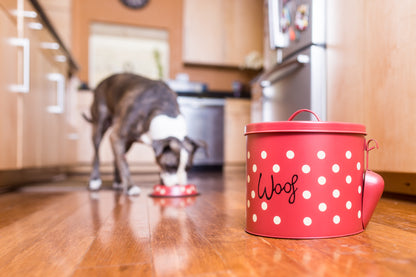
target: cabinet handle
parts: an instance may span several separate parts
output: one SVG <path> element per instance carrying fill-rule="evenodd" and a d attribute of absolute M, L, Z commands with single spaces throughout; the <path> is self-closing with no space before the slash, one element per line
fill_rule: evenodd
<path fill-rule="evenodd" d="M 13 10 L 12 9 L 11 14 L 17 17 L 22 16 L 24 18 L 35 18 L 37 17 L 37 13 L 34 11 L 15 10 Z"/>
<path fill-rule="evenodd" d="M 23 48 L 23 83 L 21 84 L 13 84 L 9 86 L 10 91 L 20 93 L 28 93 L 29 91 L 30 85 L 30 40 L 26 38 L 9 38 L 9 43 L 14 46 Z"/>
<path fill-rule="evenodd" d="M 54 114 L 59 114 L 63 113 L 64 109 L 64 99 L 65 83 L 65 79 L 63 75 L 58 73 L 51 73 L 47 75 L 48 80 L 55 82 L 56 82 L 57 86 L 57 91 L 56 89 L 57 97 L 57 103 L 56 105 L 48 106 L 47 109 L 48 112 Z"/>

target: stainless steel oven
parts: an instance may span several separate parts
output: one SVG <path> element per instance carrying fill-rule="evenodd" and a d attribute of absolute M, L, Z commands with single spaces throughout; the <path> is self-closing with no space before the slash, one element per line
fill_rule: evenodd
<path fill-rule="evenodd" d="M 224 107 L 225 99 L 219 98 L 213 98 L 180 96 L 178 99 L 180 109 L 186 120 L 188 132 L 188 136 L 194 139 L 206 141 L 207 147 L 207 156 L 203 150 L 198 150 L 194 157 L 194 166 L 201 167 L 221 168 L 224 162 Z"/>

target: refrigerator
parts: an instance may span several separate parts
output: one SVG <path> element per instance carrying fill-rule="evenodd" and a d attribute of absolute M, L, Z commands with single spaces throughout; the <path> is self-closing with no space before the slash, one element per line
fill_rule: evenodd
<path fill-rule="evenodd" d="M 296 111 L 300 109 L 310 109 L 319 115 L 322 120 L 326 120 L 326 67 L 325 34 L 325 0 L 266 0 L 265 5 L 267 15 L 265 19 L 266 33 L 265 70 L 253 81 L 252 96 L 252 122 L 267 121 L 281 121 L 286 120 Z M 296 117 L 296 120 L 313 120 L 310 113 L 303 113 Z"/>

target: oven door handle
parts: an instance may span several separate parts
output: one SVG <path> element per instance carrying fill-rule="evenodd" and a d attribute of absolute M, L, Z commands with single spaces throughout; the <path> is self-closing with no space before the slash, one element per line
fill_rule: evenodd
<path fill-rule="evenodd" d="M 283 77 L 287 71 L 283 71 L 289 67 L 296 66 L 296 67 L 303 66 L 310 63 L 310 58 L 308 55 L 300 54 L 294 59 L 288 61 L 284 63 L 275 65 L 271 70 L 264 74 L 264 75 L 260 80 L 260 86 L 264 88 L 272 85 Z M 281 74 L 277 74 L 281 72 L 284 72 Z"/>

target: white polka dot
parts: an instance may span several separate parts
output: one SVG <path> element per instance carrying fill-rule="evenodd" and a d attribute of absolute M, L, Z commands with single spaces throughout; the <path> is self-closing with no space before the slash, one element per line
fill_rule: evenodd
<path fill-rule="evenodd" d="M 340 166 L 338 164 L 334 164 L 332 167 L 332 171 L 335 173 L 338 173 L 340 170 Z"/>
<path fill-rule="evenodd" d="M 254 200 L 255 196 L 255 192 L 253 189 L 251 192 L 251 196 Z"/>
<path fill-rule="evenodd" d="M 352 202 L 351 201 L 347 201 L 346 203 L 346 207 L 349 211 L 352 207 Z"/>
<path fill-rule="evenodd" d="M 161 189 L 160 193 L 163 195 L 166 194 L 166 190 L 165 189 Z"/>
<path fill-rule="evenodd" d="M 311 169 L 309 165 L 303 165 L 302 168 L 302 172 L 306 174 L 308 174 L 311 170 Z"/>
<path fill-rule="evenodd" d="M 346 183 L 351 184 L 352 180 L 352 178 L 349 174 L 346 178 Z"/>
<path fill-rule="evenodd" d="M 250 183 L 250 175 L 247 175 L 247 183 Z"/>
<path fill-rule="evenodd" d="M 324 176 L 320 176 L 318 179 L 318 183 L 321 185 L 327 184 L 326 183 L 326 178 Z"/>
<path fill-rule="evenodd" d="M 360 170 L 361 168 L 361 163 L 359 162 L 357 162 L 357 170 Z"/>
<path fill-rule="evenodd" d="M 280 166 L 278 164 L 274 164 L 273 167 L 273 172 L 278 173 L 280 170 Z"/>
<path fill-rule="evenodd" d="M 360 186 L 358 186 L 358 193 L 361 194 L 362 192 L 362 187 Z"/>
<path fill-rule="evenodd" d="M 247 155 L 247 159 L 250 159 L 250 152 L 248 150 Z"/>
<path fill-rule="evenodd" d="M 250 200 L 247 200 L 247 207 L 250 208 Z"/>
<path fill-rule="evenodd" d="M 310 226 L 312 223 L 312 219 L 309 217 L 305 217 L 303 220 L 304 225 L 306 226 Z"/>
<path fill-rule="evenodd" d="M 253 222 L 256 222 L 257 220 L 257 215 L 255 214 L 253 214 L 252 218 Z"/>
<path fill-rule="evenodd" d="M 345 155 L 347 159 L 351 159 L 352 155 L 351 151 L 347 151 Z"/>
<path fill-rule="evenodd" d="M 262 202 L 261 207 L 263 210 L 267 210 L 268 205 L 267 204 L 266 202 Z"/>
<path fill-rule="evenodd" d="M 274 224 L 279 225 L 281 222 L 281 218 L 279 216 L 275 216 L 273 219 Z"/>
<path fill-rule="evenodd" d="M 253 172 L 256 172 L 257 170 L 257 165 L 255 164 L 253 164 L 252 169 Z"/>
<path fill-rule="evenodd" d="M 291 150 L 287 151 L 286 155 L 288 159 L 293 159 L 295 157 L 295 153 Z"/>
<path fill-rule="evenodd" d="M 318 151 L 317 155 L 318 159 L 325 159 L 326 153 L 323 151 Z"/>
<path fill-rule="evenodd" d="M 325 212 L 327 209 L 327 205 L 324 203 L 320 203 L 318 207 L 321 212 Z"/>
<path fill-rule="evenodd" d="M 267 157 L 267 152 L 266 151 L 262 151 L 261 153 L 261 157 L 262 159 L 266 159 Z"/>
<path fill-rule="evenodd" d="M 339 224 L 340 222 L 340 217 L 337 215 L 336 214 L 333 218 L 333 222 L 336 224 Z"/>
<path fill-rule="evenodd" d="M 359 219 L 360 217 L 361 219 L 361 210 L 359 210 L 357 215 Z"/>
<path fill-rule="evenodd" d="M 302 194 L 303 198 L 306 199 L 310 199 L 311 197 L 311 192 L 307 190 L 305 190 Z"/>
<path fill-rule="evenodd" d="M 337 189 L 335 189 L 335 191 L 334 189 L 332 194 L 334 198 L 339 198 L 340 195 L 340 191 Z"/>

